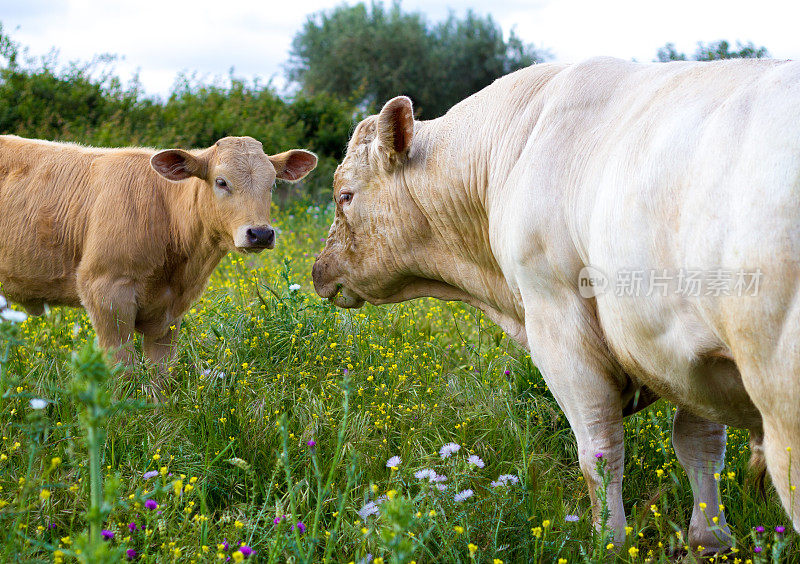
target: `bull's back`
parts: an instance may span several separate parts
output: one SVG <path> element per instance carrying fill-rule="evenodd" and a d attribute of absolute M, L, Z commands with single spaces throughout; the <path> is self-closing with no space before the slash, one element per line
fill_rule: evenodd
<path fill-rule="evenodd" d="M 2 292 L 14 300 L 35 307 L 42 302 L 69 305 L 80 305 L 76 288 L 76 269 L 82 255 L 87 219 L 96 195 L 95 188 L 89 183 L 90 167 L 98 153 L 80 146 L 25 139 L 10 136 L 0 136 L 0 248 L 0 280 Z"/>

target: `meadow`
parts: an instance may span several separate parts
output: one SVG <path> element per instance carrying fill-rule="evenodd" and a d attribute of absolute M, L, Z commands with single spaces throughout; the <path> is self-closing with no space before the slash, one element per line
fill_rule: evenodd
<path fill-rule="evenodd" d="M 214 273 L 209 289 L 187 314 L 169 386 L 153 389 L 153 368 L 142 363 L 127 375 L 109 370 L 93 344 L 94 332 L 83 310 L 60 308 L 22 322 L 0 321 L 0 548 L 3 562 L 367 562 L 631 562 L 703 561 L 684 547 L 692 503 L 691 489 L 670 445 L 672 406 L 662 402 L 626 420 L 625 504 L 629 527 L 626 547 L 613 551 L 607 532 L 593 533 L 588 494 L 577 464 L 576 447 L 569 426 L 528 355 L 478 312 L 462 304 L 429 300 L 343 311 L 316 297 L 309 277 L 315 254 L 323 247 L 333 208 L 293 204 L 272 213 L 280 232 L 277 249 L 254 256 L 228 255 Z M 748 472 L 747 432 L 730 429 L 726 467 L 718 482 L 737 545 L 713 562 L 800 562 L 800 542 L 770 485 L 763 499 Z"/>

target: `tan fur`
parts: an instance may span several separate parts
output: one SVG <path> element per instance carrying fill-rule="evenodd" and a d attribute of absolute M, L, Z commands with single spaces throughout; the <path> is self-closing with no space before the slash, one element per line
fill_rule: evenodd
<path fill-rule="evenodd" d="M 38 314 L 45 304 L 86 307 L 102 346 L 113 349 L 129 343 L 134 329 L 144 335 L 144 351 L 151 360 L 165 363 L 173 351 L 181 317 L 204 289 L 214 268 L 228 250 L 259 251 L 267 246 L 260 241 L 255 244 L 236 242 L 245 227 L 270 228 L 271 187 L 290 161 L 302 164 L 291 179 L 304 176 L 316 163 L 316 157 L 304 151 L 292 151 L 271 157 L 265 155 L 259 142 L 251 138 L 224 138 L 207 150 L 158 152 L 147 148 L 101 149 L 0 135 L 0 281 L 4 295 Z M 150 166 L 154 155 L 173 156 L 185 179 L 171 182 Z M 118 359 L 131 363 L 131 347 L 121 347 Z M 229 185 L 230 193 L 214 185 L 223 176 Z"/>

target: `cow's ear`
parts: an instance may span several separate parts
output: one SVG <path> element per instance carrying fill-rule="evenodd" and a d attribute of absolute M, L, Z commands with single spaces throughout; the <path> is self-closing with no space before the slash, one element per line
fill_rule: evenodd
<path fill-rule="evenodd" d="M 383 151 L 391 157 L 395 157 L 406 154 L 411 145 L 414 129 L 413 105 L 410 99 L 405 96 L 399 96 L 392 99 L 385 104 L 378 116 L 377 125 L 377 139 Z"/>
<path fill-rule="evenodd" d="M 273 155 L 268 157 L 272 163 L 276 171 L 276 178 L 291 182 L 296 182 L 303 178 L 317 166 L 318 159 L 315 154 L 305 150 L 299 149 L 295 149 Z"/>
<path fill-rule="evenodd" d="M 201 178 L 205 176 L 205 164 L 202 160 L 187 152 L 179 149 L 171 149 L 158 152 L 152 156 L 150 162 L 153 169 L 163 177 L 173 181 L 183 180 L 193 176 Z"/>

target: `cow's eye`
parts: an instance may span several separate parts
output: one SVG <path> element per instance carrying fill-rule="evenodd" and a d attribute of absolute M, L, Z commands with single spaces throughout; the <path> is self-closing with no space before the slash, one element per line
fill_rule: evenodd
<path fill-rule="evenodd" d="M 230 188 L 224 178 L 218 177 L 215 182 L 216 186 L 221 189 L 230 192 Z"/>
<path fill-rule="evenodd" d="M 339 199 L 339 204 L 344 205 L 342 204 L 349 203 L 352 199 L 353 195 L 352 194 L 347 192 L 344 192 L 340 194 Z"/>

